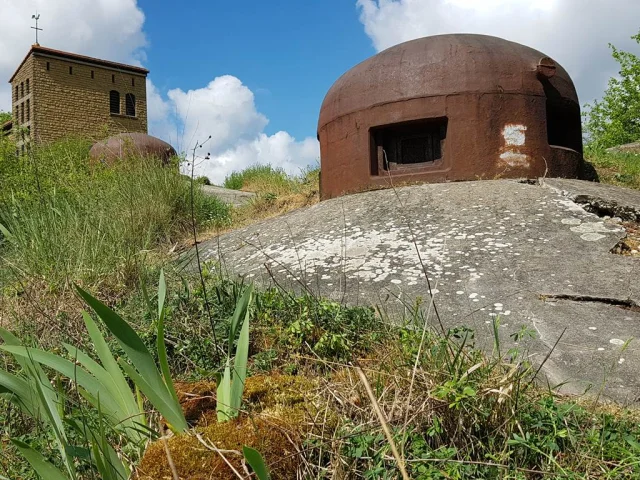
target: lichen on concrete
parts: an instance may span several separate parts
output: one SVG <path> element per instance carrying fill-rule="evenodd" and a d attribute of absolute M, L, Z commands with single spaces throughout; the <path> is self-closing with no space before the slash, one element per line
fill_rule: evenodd
<path fill-rule="evenodd" d="M 318 295 L 353 304 L 379 305 L 392 319 L 401 319 L 417 297 L 428 298 L 427 275 L 443 322 L 449 326 L 465 325 L 475 329 L 477 341 L 491 347 L 493 319 L 500 318 L 505 343 L 513 342 L 508 336 L 523 327 L 535 330 L 538 338 L 519 348 L 530 348 L 532 358 L 544 359 L 566 326 L 566 330 L 544 369 L 560 382 L 568 379 L 576 392 L 591 384 L 601 384 L 607 375 L 606 394 L 622 400 L 640 396 L 640 380 L 634 373 L 640 366 L 640 352 L 633 344 L 625 351 L 625 362 L 613 373 L 604 371 L 603 365 L 617 362 L 618 348 L 608 342 L 610 338 L 627 339 L 640 336 L 640 314 L 609 305 L 600 307 L 608 312 L 606 320 L 593 314 L 601 324 L 595 334 L 582 334 L 595 321 L 569 302 L 556 303 L 540 301 L 541 295 L 572 295 L 640 301 L 640 284 L 636 281 L 638 258 L 609 253 L 627 234 L 619 218 L 602 218 L 576 203 L 548 180 L 542 186 L 503 180 L 420 185 L 368 192 L 335 199 L 226 234 L 204 245 L 203 251 L 210 260 L 220 262 L 235 273 L 267 286 L 276 280 L 280 287 L 309 290 Z M 617 189 L 579 181 L 569 181 L 577 188 L 584 188 L 604 198 L 628 199 L 629 207 L 636 204 L 635 197 Z M 563 357 L 564 345 L 573 355 Z"/>

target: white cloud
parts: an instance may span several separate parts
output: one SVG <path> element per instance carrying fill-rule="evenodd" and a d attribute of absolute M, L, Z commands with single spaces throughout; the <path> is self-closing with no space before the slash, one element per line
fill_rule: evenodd
<path fill-rule="evenodd" d="M 207 175 L 214 183 L 221 183 L 229 173 L 257 163 L 270 164 L 295 174 L 319 158 L 318 140 L 309 137 L 299 142 L 286 132 L 281 131 L 269 136 L 263 132 L 269 120 L 256 109 L 253 92 L 234 76 L 226 75 L 216 78 L 203 88 L 186 91 L 174 89 L 167 92 L 166 98 L 162 97 L 151 83 L 148 92 L 150 133 L 172 141 L 180 151 L 190 152 L 196 141 L 202 142 L 211 136 L 199 153 L 202 157 L 209 152 L 209 159 L 196 162 L 198 175 Z"/>
<path fill-rule="evenodd" d="M 136 0 L 66 0 L 62 1 L 42 0 L 0 0 L 0 90 L 0 110 L 10 111 L 11 101 L 9 79 L 35 41 L 32 16 L 37 11 L 41 15 L 39 25 L 43 30 L 40 34 L 40 44 L 47 47 L 118 61 L 140 64 L 145 58 L 143 49 L 147 43 L 143 29 L 145 17 Z"/>
<path fill-rule="evenodd" d="M 163 97 L 150 78 L 147 82 L 148 113 L 150 133 L 168 141 L 178 148 L 187 150 L 196 138 L 203 140 L 211 134 L 212 138 L 205 147 L 211 154 L 211 159 L 198 165 L 200 173 L 208 175 L 213 181 L 221 182 L 228 173 L 258 162 L 271 163 L 293 173 L 310 163 L 314 163 L 319 156 L 317 141 L 311 137 L 298 143 L 285 131 L 269 136 L 263 132 L 269 120 L 256 109 L 253 93 L 235 77 L 228 75 L 216 78 L 205 87 L 187 91 L 177 88 L 170 90 Z M 9 111 L 11 107 L 10 86 L 7 82 L 35 40 L 31 15 L 37 11 L 41 14 L 39 26 L 45 30 L 40 33 L 40 42 L 43 46 L 116 61 L 144 65 L 146 58 L 145 49 L 148 45 L 143 28 L 146 17 L 136 0 L 0 0 L 0 110 Z"/>
<path fill-rule="evenodd" d="M 376 49 L 381 50 L 399 43 L 424 36 L 449 33 L 479 33 L 497 36 L 533 47 L 556 59 L 568 70 L 576 82 L 581 101 L 585 103 L 601 96 L 609 78 L 617 73 L 617 65 L 611 56 L 608 44 L 612 43 L 622 49 L 638 51 L 637 44 L 629 38 L 638 32 L 640 13 L 640 1 L 635 0 L 378 0 L 357 0 L 363 24 Z"/>

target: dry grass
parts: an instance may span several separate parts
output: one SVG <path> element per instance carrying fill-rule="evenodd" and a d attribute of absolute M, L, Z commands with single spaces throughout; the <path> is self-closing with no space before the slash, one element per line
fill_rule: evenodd
<path fill-rule="evenodd" d="M 201 238 L 205 239 L 247 226 L 256 222 L 279 216 L 294 210 L 310 206 L 319 202 L 319 169 L 309 169 L 304 171 L 298 176 L 287 175 L 284 171 L 273 168 L 267 165 L 250 167 L 244 171 L 231 174 L 225 182 L 224 187 L 254 193 L 256 197 L 244 205 L 233 209 L 231 225 L 223 228 L 210 229 L 202 233 Z"/>

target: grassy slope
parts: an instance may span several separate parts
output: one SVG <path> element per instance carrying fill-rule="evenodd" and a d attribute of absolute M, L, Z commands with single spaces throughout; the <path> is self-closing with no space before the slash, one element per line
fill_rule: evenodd
<path fill-rule="evenodd" d="M 533 372 L 524 351 L 509 350 L 509 359 L 485 356 L 473 347 L 473 333 L 460 329 L 443 334 L 423 329 L 425 309 L 417 306 L 404 327 L 392 328 L 372 309 L 346 307 L 314 297 L 293 297 L 286 292 L 260 291 L 253 322 L 250 368 L 251 374 L 292 374 L 322 381 L 314 400 L 330 407 L 332 421 L 318 434 L 297 445 L 304 453 L 301 469 L 312 478 L 398 478 L 397 466 L 373 409 L 351 364 L 362 364 L 413 478 L 583 478 L 638 478 L 640 474 L 640 425 L 637 412 L 578 399 L 559 397 L 532 384 Z M 47 288 L 18 293 L 14 285 L 3 293 L 12 296 L 12 315 L 23 335 L 53 348 L 61 338 L 83 345 L 87 337 L 69 315 L 77 315 L 81 307 L 74 297 L 53 287 L 55 266 L 79 257 L 90 270 L 105 265 L 93 282 L 102 298 L 118 306 L 151 346 L 155 340 L 148 295 L 155 287 L 153 270 L 165 260 L 166 242 L 185 232 L 188 216 L 182 195 L 158 197 L 178 199 L 180 207 L 162 215 L 151 214 L 144 208 L 152 197 L 157 204 L 158 187 L 163 187 L 163 175 L 137 182 L 140 172 L 102 184 L 74 168 L 66 170 L 58 164 L 46 181 L 71 192 L 77 208 L 59 214 L 72 221 L 60 222 L 32 202 L 20 201 L 34 210 L 25 216 L 55 235 L 75 239 L 51 261 L 47 256 L 29 261 L 31 234 L 24 219 L 25 236 L 20 248 L 5 246 L 1 254 L 32 274 L 25 277 L 34 282 L 45 277 Z M 242 286 L 225 278 L 213 263 L 204 269 L 212 318 L 208 316 L 199 279 L 177 268 L 169 273 L 170 283 L 167 335 L 174 376 L 194 380 L 210 379 L 220 366 L 213 360 L 214 340 L 226 341 L 227 321 Z M 225 186 L 258 192 L 257 200 L 233 212 L 234 227 L 318 201 L 318 170 L 293 178 L 271 168 L 255 167 L 230 177 Z M 123 275 L 120 263 L 100 261 L 83 253 L 84 242 L 99 256 L 106 256 L 110 246 L 83 234 L 96 217 L 113 224 L 116 235 L 136 224 L 121 212 L 135 212 L 139 204 L 146 213 L 139 218 L 160 235 L 135 234 L 149 230 L 127 230 L 117 259 L 129 250 L 138 261 L 124 294 L 112 298 L 103 279 Z M 637 169 L 618 156 L 592 159 L 604 180 L 638 187 Z M 17 434 L 46 451 L 51 451 L 48 437 L 15 412 L 5 411 L 0 417 L 4 430 Z M 9 448 L 0 457 L 0 469 L 17 478 L 34 478 Z M 14 191 L 20 198 L 38 194 L 28 176 Z M 65 281 L 82 280 L 84 269 L 66 268 Z M 202 221 L 215 214 L 217 210 L 203 208 Z M 12 206 L 13 196 L 5 196 L 2 204 Z M 532 332 L 513 332 L 518 340 Z M 45 235 L 37 246 L 47 250 Z M 78 218 L 83 205 L 93 206 Z"/>
<path fill-rule="evenodd" d="M 640 153 L 601 152 L 587 155 L 587 159 L 595 166 L 600 178 L 600 182 L 613 184 L 629 188 L 640 189 Z"/>
<path fill-rule="evenodd" d="M 287 175 L 284 171 L 268 166 L 257 165 L 248 168 L 241 172 L 235 172 L 228 176 L 224 183 L 225 188 L 254 192 L 256 193 L 256 198 L 244 206 L 236 209 L 233 216 L 233 228 L 237 228 L 256 221 L 283 214 L 292 210 L 315 204 L 319 201 L 319 169 L 307 169 L 297 176 Z"/>

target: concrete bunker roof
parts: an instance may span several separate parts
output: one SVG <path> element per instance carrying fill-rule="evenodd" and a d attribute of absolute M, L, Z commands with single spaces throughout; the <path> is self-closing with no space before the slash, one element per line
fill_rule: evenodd
<path fill-rule="evenodd" d="M 39 55 L 92 65 L 120 71 L 124 71 L 145 76 L 150 72 L 146 68 L 139 67 L 100 59 L 68 52 L 53 49 L 34 44 L 31 48 L 8 82 L 11 83 L 29 57 L 32 55 L 37 56 Z"/>
<path fill-rule="evenodd" d="M 394 46 L 377 54 L 354 67 L 339 78 L 330 89 L 323 102 L 319 119 L 318 129 L 345 115 L 380 105 L 419 98 L 474 93 L 495 93 L 545 96 L 544 89 L 536 74 L 537 65 L 546 55 L 532 48 L 496 37 L 472 34 L 448 34 L 421 38 Z M 563 98 L 578 103 L 577 93 L 569 74 L 557 62 L 555 75 L 550 81 Z"/>

